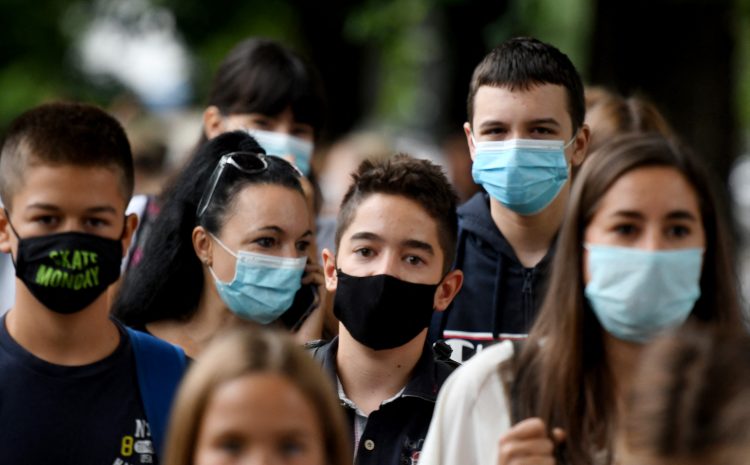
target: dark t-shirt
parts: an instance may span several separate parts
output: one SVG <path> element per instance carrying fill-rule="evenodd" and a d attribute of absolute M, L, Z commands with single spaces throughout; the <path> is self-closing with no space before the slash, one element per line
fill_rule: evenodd
<path fill-rule="evenodd" d="M 7 330 L 4 316 L 0 321 L 0 429 L 0 454 L 2 463 L 64 465 L 69 464 L 128 465 L 157 463 L 139 392 L 134 357 L 128 335 L 119 326 L 121 341 L 114 353 L 99 361 L 85 366 L 63 366 L 51 364 L 32 355 L 12 339 Z"/>

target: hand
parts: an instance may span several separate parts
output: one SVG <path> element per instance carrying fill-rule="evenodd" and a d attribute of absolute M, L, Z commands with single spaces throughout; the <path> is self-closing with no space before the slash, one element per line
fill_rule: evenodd
<path fill-rule="evenodd" d="M 546 425 L 540 418 L 529 418 L 516 424 L 505 434 L 499 439 L 499 454 L 498 465 L 555 465 L 554 449 L 556 445 L 563 443 L 565 439 L 565 432 L 559 428 L 555 428 L 552 433 L 553 439 L 549 438 Z"/>

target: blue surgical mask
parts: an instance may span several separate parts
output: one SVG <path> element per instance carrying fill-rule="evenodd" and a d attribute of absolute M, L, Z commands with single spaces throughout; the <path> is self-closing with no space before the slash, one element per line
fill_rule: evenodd
<path fill-rule="evenodd" d="M 313 143 L 294 136 L 283 133 L 254 129 L 248 129 L 248 133 L 255 138 L 258 143 L 268 155 L 273 155 L 281 157 L 291 154 L 294 158 L 294 163 L 304 176 L 309 176 L 311 160 L 313 149 Z"/>
<path fill-rule="evenodd" d="M 214 278 L 217 290 L 221 298 L 231 311 L 241 317 L 266 325 L 279 318 L 291 305 L 297 291 L 301 286 L 301 280 L 307 261 L 306 257 L 294 258 L 278 257 L 243 251 L 233 252 L 217 238 L 211 235 L 219 245 L 236 258 L 235 275 L 231 282 L 223 282 L 216 275 L 210 266 L 209 270 Z"/>
<path fill-rule="evenodd" d="M 590 280 L 585 289 L 585 295 L 599 321 L 606 331 L 618 339 L 644 344 L 662 331 L 680 326 L 685 322 L 701 294 L 700 285 L 703 252 L 702 248 L 650 251 L 635 248 L 607 246 L 587 244 L 588 257 L 587 261 Z"/>
<path fill-rule="evenodd" d="M 473 180 L 483 186 L 491 196 L 507 208 L 521 215 L 530 215 L 538 213 L 548 206 L 558 195 L 567 181 L 569 174 L 569 167 L 564 151 L 575 139 L 575 135 L 567 144 L 560 140 L 514 139 L 503 141 L 473 141 L 476 149 L 472 169 Z"/>

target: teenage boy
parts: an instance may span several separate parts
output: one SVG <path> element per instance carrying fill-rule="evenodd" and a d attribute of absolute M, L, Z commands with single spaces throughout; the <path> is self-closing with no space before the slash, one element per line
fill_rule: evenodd
<path fill-rule="evenodd" d="M 4 207 L 0 214 L 0 252 L 10 253 L 16 268 L 15 303 L 0 322 L 0 424 L 6 425 L 0 436 L 3 463 L 106 464 L 117 465 L 155 463 L 174 389 L 184 368 L 184 352 L 147 335 L 126 330 L 110 318 L 106 288 L 118 278 L 122 258 L 130 242 L 138 218 L 124 213 L 133 189 L 133 163 L 128 141 L 119 123 L 100 109 L 84 104 L 56 103 L 39 106 L 18 117 L 11 125 L 0 153 L 0 193 Z"/>
<path fill-rule="evenodd" d="M 338 387 L 338 394 L 350 420 L 356 464 L 398 465 L 417 462 L 432 415 L 438 390 L 452 369 L 447 363 L 436 360 L 431 347 L 426 341 L 427 329 L 434 311 L 444 311 L 460 288 L 463 278 L 460 270 L 450 271 L 457 236 L 456 213 L 456 195 L 440 168 L 425 160 L 417 160 L 405 155 L 398 155 L 391 159 L 376 163 L 364 161 L 353 175 L 353 181 L 341 205 L 335 239 L 338 252 L 323 249 L 324 271 L 328 290 L 335 291 L 334 312 L 340 321 L 339 336 L 314 352 Z"/>
<path fill-rule="evenodd" d="M 455 267 L 464 271 L 466 282 L 450 308 L 433 321 L 431 337 L 446 339 L 453 350 L 452 356 L 457 362 L 465 361 L 485 345 L 505 339 L 524 339 L 541 303 L 555 238 L 562 221 L 568 197 L 571 173 L 584 159 L 590 131 L 584 123 L 585 106 L 582 81 L 569 58 L 554 47 L 532 38 L 514 38 L 503 43 L 488 54 L 473 72 L 468 99 L 468 121 L 463 125 L 473 162 L 472 177 L 487 191 L 478 193 L 458 210 L 459 237 Z"/>

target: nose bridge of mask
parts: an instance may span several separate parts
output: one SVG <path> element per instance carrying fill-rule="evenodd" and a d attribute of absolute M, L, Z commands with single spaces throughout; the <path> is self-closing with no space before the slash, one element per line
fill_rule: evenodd
<path fill-rule="evenodd" d="M 209 234 L 223 249 L 236 258 L 238 262 L 256 265 L 260 267 L 282 269 L 297 269 L 304 268 L 307 261 L 307 257 L 281 257 L 245 251 L 234 252 L 213 234 L 209 232 Z"/>
<path fill-rule="evenodd" d="M 305 175 L 309 175 L 309 166 L 313 148 L 312 142 L 304 140 L 298 137 L 287 134 L 270 131 L 255 129 L 247 129 L 246 131 L 255 138 L 259 145 L 265 150 L 268 155 L 274 155 L 278 156 L 291 155 L 295 158 L 294 163 Z"/>

